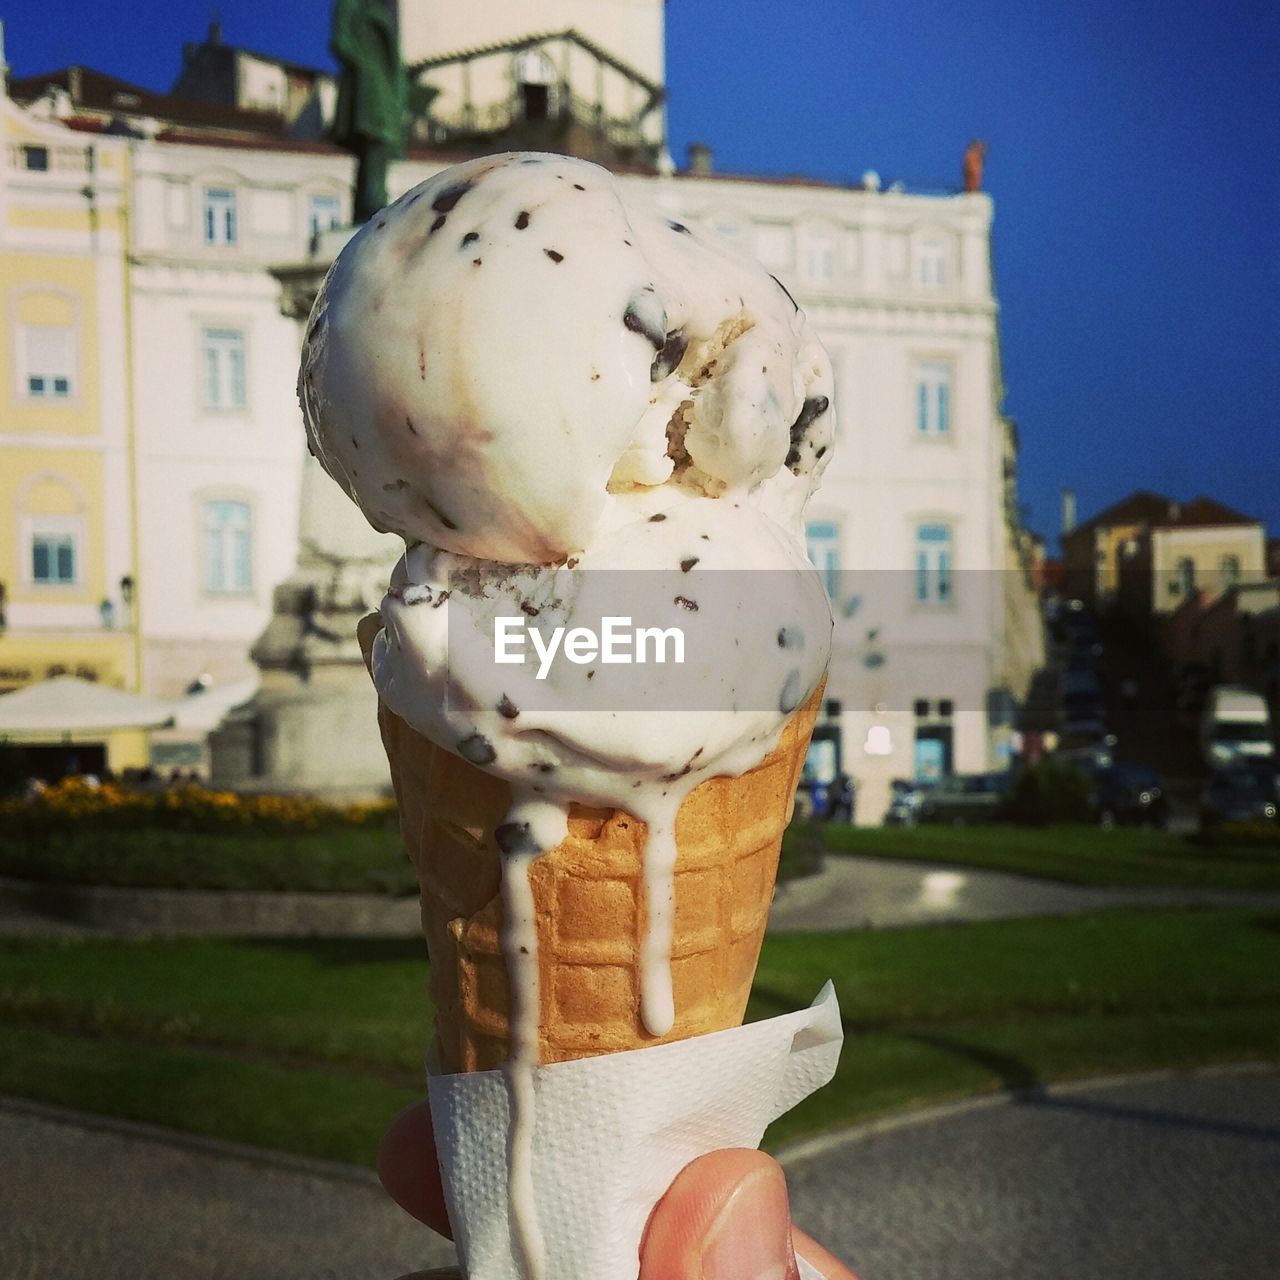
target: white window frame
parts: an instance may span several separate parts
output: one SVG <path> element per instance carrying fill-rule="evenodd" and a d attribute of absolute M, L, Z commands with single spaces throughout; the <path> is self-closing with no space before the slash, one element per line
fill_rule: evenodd
<path fill-rule="evenodd" d="M 18 385 L 16 389 L 21 400 L 46 404 L 68 404 L 78 399 L 78 348 L 76 327 L 72 325 L 52 325 L 28 323 L 17 325 Z M 53 332 L 65 336 L 66 351 L 63 360 L 49 360 L 49 368 L 36 368 L 41 361 L 31 354 L 32 337 L 39 332 Z M 36 378 L 49 385 L 38 390 L 33 389 L 31 384 Z M 65 388 L 60 390 L 56 387 L 59 381 L 65 382 Z"/>
<path fill-rule="evenodd" d="M 233 323 L 219 324 L 210 322 L 202 325 L 200 331 L 200 386 L 201 405 L 206 412 L 225 414 L 246 414 L 248 407 L 247 335 L 244 328 Z M 236 370 L 236 356 L 240 365 Z"/>
<path fill-rule="evenodd" d="M 800 240 L 801 248 L 801 268 L 804 279 L 809 283 L 821 286 L 835 284 L 838 262 L 838 238 L 834 229 L 824 224 L 811 224 L 803 229 Z"/>
<path fill-rule="evenodd" d="M 1220 591 L 1225 591 L 1240 583 L 1242 575 L 1241 570 L 1241 560 L 1238 555 L 1227 553 L 1220 556 L 1218 564 L 1218 585 Z"/>
<path fill-rule="evenodd" d="M 814 519 L 807 522 L 805 528 L 807 553 L 811 562 L 821 575 L 828 594 L 833 600 L 837 598 L 839 585 L 841 530 L 838 522 L 831 519 Z"/>
<path fill-rule="evenodd" d="M 208 184 L 203 187 L 201 231 L 204 245 L 215 247 L 232 247 L 238 243 L 238 208 L 237 190 L 234 186 Z"/>
<path fill-rule="evenodd" d="M 916 281 L 919 286 L 926 289 L 942 289 L 948 285 L 948 253 L 946 239 L 936 235 L 927 235 L 920 240 L 917 255 Z"/>
<path fill-rule="evenodd" d="M 342 202 L 337 194 L 330 192 L 312 192 L 307 195 L 307 221 L 308 235 L 313 238 L 342 224 Z M 330 219 L 322 222 L 318 215 L 318 205 L 330 210 L 332 214 Z"/>
<path fill-rule="evenodd" d="M 912 415 L 914 423 L 914 434 L 917 439 L 948 440 L 954 437 L 955 378 L 953 365 L 947 360 L 935 358 L 922 358 L 914 362 L 912 376 Z"/>
<path fill-rule="evenodd" d="M 29 586 L 41 591 L 62 591 L 79 589 L 84 583 L 84 520 L 78 515 L 51 515 L 29 514 L 23 517 L 22 543 L 24 550 L 24 577 Z M 37 542 L 42 540 L 66 542 L 71 546 L 72 574 L 70 578 L 41 578 L 36 575 L 35 556 Z"/>
<path fill-rule="evenodd" d="M 915 606 L 925 608 L 952 607 L 955 602 L 955 534 L 953 524 L 941 518 L 923 518 L 914 521 L 913 570 L 913 583 L 912 594 Z"/>
<path fill-rule="evenodd" d="M 252 597 L 255 589 L 255 530 L 254 505 L 246 496 L 229 494 L 206 494 L 201 497 L 198 510 L 199 530 L 199 579 L 203 596 L 214 599 Z M 244 512 L 243 524 L 238 524 L 235 518 L 214 519 L 217 508 L 236 508 Z M 243 551 L 237 544 L 237 534 L 244 537 Z"/>

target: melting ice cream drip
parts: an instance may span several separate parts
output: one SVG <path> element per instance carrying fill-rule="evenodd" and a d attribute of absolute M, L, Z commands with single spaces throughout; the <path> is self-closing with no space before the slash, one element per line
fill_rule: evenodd
<path fill-rule="evenodd" d="M 499 881 L 502 903 L 501 943 L 509 987 L 509 1054 L 504 1070 L 510 1095 L 511 1122 L 508 1137 L 508 1187 L 512 1232 L 526 1280 L 544 1280 L 546 1248 L 538 1217 L 533 1176 L 533 1159 L 536 1119 L 534 1073 L 539 1064 L 540 980 L 535 899 L 530 878 L 534 861 L 542 852 L 560 842 L 566 831 L 566 815 L 561 809 L 537 798 L 516 799 L 494 836 L 504 857 Z"/>

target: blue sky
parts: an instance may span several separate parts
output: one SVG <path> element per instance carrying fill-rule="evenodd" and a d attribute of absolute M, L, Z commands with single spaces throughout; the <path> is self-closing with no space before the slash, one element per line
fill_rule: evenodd
<path fill-rule="evenodd" d="M 954 185 L 969 137 L 988 140 L 987 187 L 996 202 L 994 253 L 1007 407 L 1022 433 L 1022 489 L 1033 528 L 1057 533 L 1060 489 L 1074 487 L 1086 515 L 1139 486 L 1186 498 L 1204 491 L 1280 527 L 1280 173 L 1275 140 L 1280 132 L 1280 7 L 1234 0 L 1078 0 L 1030 5 L 1010 0 L 949 4 L 939 0 L 670 0 L 667 6 L 669 118 L 673 154 L 694 138 L 713 144 L 719 169 L 855 180 L 867 169 L 917 185 Z M 216 6 L 228 42 L 327 66 L 328 5 L 321 0 L 222 0 L 215 6 L 137 0 L 113 12 L 87 0 L 22 1 L 5 7 L 7 60 L 19 77 L 77 61 L 161 89 L 177 75 L 182 41 L 200 39 Z"/>

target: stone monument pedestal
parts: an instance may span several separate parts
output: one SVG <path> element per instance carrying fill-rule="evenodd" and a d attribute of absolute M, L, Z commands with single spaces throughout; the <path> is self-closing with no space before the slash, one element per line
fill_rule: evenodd
<path fill-rule="evenodd" d="M 334 800 L 352 800 L 390 793 L 390 779 L 376 723 L 377 699 L 355 637 L 359 619 L 376 608 L 404 544 L 393 536 L 374 533 L 358 510 L 310 456 L 305 456 L 301 494 L 298 562 L 293 574 L 273 592 L 273 616 L 250 652 L 263 675 L 255 698 L 232 714 L 210 739 L 211 782 L 242 791 L 317 793 Z M 282 310 L 299 321 L 299 339 L 325 271 L 352 231 L 348 229 L 323 236 L 312 259 L 275 270 L 282 287 Z"/>

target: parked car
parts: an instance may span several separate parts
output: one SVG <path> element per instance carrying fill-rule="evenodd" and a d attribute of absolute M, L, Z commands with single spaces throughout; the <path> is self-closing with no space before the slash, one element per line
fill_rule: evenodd
<path fill-rule="evenodd" d="M 1222 769 L 1239 760 L 1250 758 L 1275 758 L 1275 746 L 1267 701 L 1259 694 L 1247 688 L 1220 684 L 1211 690 L 1206 701 L 1200 724 L 1200 742 L 1203 756 L 1210 769 Z"/>
<path fill-rule="evenodd" d="M 1275 822 L 1280 811 L 1280 774 L 1271 760 L 1238 761 L 1230 767 L 1214 771 L 1202 791 L 1200 802 L 1200 828 L 1204 832 L 1226 822 Z"/>
<path fill-rule="evenodd" d="M 883 820 L 885 825 L 914 826 L 919 821 L 921 808 L 927 796 L 934 788 L 934 784 L 918 780 L 896 779 L 891 782 L 891 798 Z"/>
<path fill-rule="evenodd" d="M 1003 816 L 1004 805 L 1012 786 L 1011 776 L 1008 772 L 945 776 L 923 799 L 920 805 L 918 819 L 922 823 L 948 823 L 959 826 L 1000 820 Z"/>
<path fill-rule="evenodd" d="M 1100 825 L 1107 828 L 1122 825 L 1143 825 L 1163 828 L 1168 822 L 1168 801 L 1162 780 L 1155 771 L 1141 766 L 1110 764 L 1103 767 L 1095 767 L 1091 772 L 1092 789 L 1090 803 Z"/>

